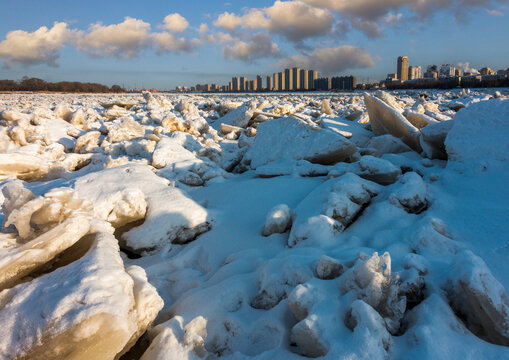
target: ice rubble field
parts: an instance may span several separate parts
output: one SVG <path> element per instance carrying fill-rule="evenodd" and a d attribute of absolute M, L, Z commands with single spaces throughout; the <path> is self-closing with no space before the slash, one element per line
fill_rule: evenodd
<path fill-rule="evenodd" d="M 230 358 L 285 359 L 311 357 L 338 359 L 509 359 L 509 231 L 509 92 L 489 90 L 420 92 L 242 96 L 99 95 L 0 94 L 0 194 L 2 230 L 0 237 L 0 359 L 195 359 Z"/>

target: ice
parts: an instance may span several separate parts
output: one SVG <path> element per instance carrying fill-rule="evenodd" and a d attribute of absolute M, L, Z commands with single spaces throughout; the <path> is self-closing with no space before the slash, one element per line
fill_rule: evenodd
<path fill-rule="evenodd" d="M 133 280 L 125 270 L 118 251 L 118 246 L 114 237 L 107 233 L 99 232 L 90 235 L 82 240 L 88 243 L 89 249 L 83 257 L 68 265 L 59 268 L 28 283 L 22 284 L 0 293 L 0 317 L 4 330 L 21 336 L 5 336 L 0 341 L 0 354 L 5 358 L 62 359 L 113 359 L 124 347 L 132 337 L 145 330 L 138 328 L 138 316 L 141 320 L 140 325 L 153 320 L 161 304 L 157 302 L 158 294 L 141 294 L 140 284 L 134 287 Z M 149 296 L 154 298 L 155 307 L 146 309 L 148 314 L 137 314 L 144 311 Z M 136 303 L 135 292 L 140 303 Z"/>
<path fill-rule="evenodd" d="M 498 100 L 485 101 L 474 104 L 459 112 L 454 119 L 454 124 L 448 134 L 445 143 L 451 166 L 459 167 L 463 170 L 470 169 L 476 171 L 486 170 L 487 168 L 505 166 L 509 158 L 509 141 L 507 135 L 509 131 L 509 123 L 507 119 L 509 116 L 509 99 L 496 99 Z"/>
<path fill-rule="evenodd" d="M 348 172 L 353 173 L 363 178 L 377 183 L 383 185 L 388 185 L 393 183 L 397 180 L 401 173 L 401 170 L 390 162 L 370 155 L 365 155 L 357 162 L 351 164 L 341 163 L 333 167 L 328 174 L 329 177 L 338 177 Z"/>
<path fill-rule="evenodd" d="M 301 321 L 294 326 L 291 331 L 291 341 L 298 346 L 303 355 L 314 358 L 325 356 L 328 352 L 329 345 L 323 340 L 323 333 L 324 329 L 321 329 L 319 324 L 312 316 Z"/>
<path fill-rule="evenodd" d="M 189 186 L 196 186 L 203 185 L 207 180 L 222 175 L 222 172 L 218 165 L 221 160 L 221 155 L 220 151 L 213 147 L 204 147 L 190 135 L 182 132 L 173 132 L 170 137 L 164 137 L 158 142 L 152 157 L 152 166 L 162 170 L 158 171 L 160 175 L 170 180 L 177 180 Z"/>
<path fill-rule="evenodd" d="M 4 153 L 0 155 L 0 179 L 16 178 L 29 181 L 40 180 L 46 176 L 49 170 L 49 164 L 45 161 L 35 156 L 19 153 Z"/>
<path fill-rule="evenodd" d="M 274 207 L 267 215 L 264 227 L 262 233 L 265 237 L 275 233 L 284 233 L 291 225 L 291 215 L 290 210 L 287 205 L 283 204 Z"/>
<path fill-rule="evenodd" d="M 382 135 L 373 137 L 368 144 L 368 147 L 376 149 L 377 155 L 381 156 L 388 153 L 393 153 L 393 154 L 406 152 L 411 151 L 410 147 L 409 147 L 399 139 L 389 134 L 385 134 L 387 135 Z"/>
<path fill-rule="evenodd" d="M 207 335 L 206 328 L 207 322 L 205 318 L 201 317 L 197 317 L 184 326 L 184 321 L 182 317 L 178 316 L 171 320 L 166 324 L 161 325 L 155 328 L 152 332 L 154 338 L 150 346 L 144 354 L 141 360 L 175 360 L 184 358 L 189 359 L 200 359 L 204 357 L 206 353 L 204 346 L 204 339 Z"/>
<path fill-rule="evenodd" d="M 399 138 L 407 145 L 417 152 L 421 152 L 421 147 L 419 143 L 419 130 L 413 125 L 401 114 L 400 109 L 392 107 L 383 101 L 367 94 L 365 94 L 364 99 L 369 113 L 370 121 L 375 136 L 390 134 Z"/>
<path fill-rule="evenodd" d="M 322 102 L 321 107 L 321 112 L 324 114 L 328 115 L 332 115 L 333 113 L 329 103 L 329 101 L 328 99 L 324 99 Z"/>
<path fill-rule="evenodd" d="M 164 303 L 158 294 L 156 289 L 149 283 L 145 271 L 140 266 L 133 265 L 125 269 L 126 271 L 133 281 L 133 293 L 135 304 L 134 311 L 136 312 L 137 330 L 134 334 L 132 334 L 130 339 L 123 349 L 115 358 L 119 358 L 123 353 L 127 352 L 146 331 L 151 327 L 159 312 L 163 307 Z"/>
<path fill-rule="evenodd" d="M 329 359 L 478 359 L 504 359 L 509 357 L 508 246 L 507 234 L 508 204 L 507 89 L 473 89 L 469 91 L 443 90 L 349 93 L 169 94 L 80 94 L 14 93 L 0 94 L 0 222 L 0 322 L 3 326 L 0 358 L 71 359 L 294 359 L 313 356 Z"/>
<path fill-rule="evenodd" d="M 293 117 L 289 117 L 272 120 L 259 125 L 254 144 L 249 149 L 244 157 L 243 161 L 249 163 L 251 168 L 255 169 L 271 162 L 283 160 L 306 160 L 313 163 L 324 164 L 333 164 L 346 159 L 356 151 L 356 147 L 341 135 L 326 129 L 321 129 L 315 125 Z"/>
<path fill-rule="evenodd" d="M 223 125 L 221 124 L 229 125 L 241 128 L 245 128 L 248 126 L 249 122 L 253 116 L 255 111 L 257 110 L 254 103 L 245 103 L 238 107 L 239 108 L 234 109 L 224 116 L 220 118 L 215 122 L 213 126 L 218 130 L 219 130 L 218 126 Z"/>
<path fill-rule="evenodd" d="M 410 213 L 419 213 L 425 210 L 429 206 L 429 202 L 426 185 L 420 176 L 414 172 L 408 172 L 401 177 L 399 181 L 402 185 L 391 195 L 390 202 L 395 205 L 403 208 Z"/>
<path fill-rule="evenodd" d="M 116 123 L 108 127 L 108 134 L 107 139 L 110 143 L 117 142 L 123 140 L 128 140 L 137 139 L 144 136 L 145 133 L 143 127 L 138 123 L 132 119 L 126 118 L 121 121 L 120 123 Z"/>
<path fill-rule="evenodd" d="M 450 274 L 451 285 L 446 288 L 450 295 L 451 304 L 461 318 L 465 318 L 467 327 L 475 334 L 489 342 L 501 345 L 509 346 L 509 301 L 505 289 L 493 276 L 482 259 L 468 251 L 457 253 L 454 259 L 453 270 Z"/>
<path fill-rule="evenodd" d="M 136 226 L 123 234 L 122 238 L 128 248 L 136 252 L 157 250 L 169 245 L 173 242 L 184 243 L 191 241 L 198 235 L 208 230 L 212 221 L 205 209 L 190 199 L 183 190 L 168 186 L 168 181 L 155 175 L 147 166 L 132 164 L 105 170 L 84 176 L 76 180 L 74 187 L 81 197 L 94 203 L 94 215 L 99 219 L 108 220 L 114 223 L 123 219 L 119 224 L 131 223 L 140 219 L 146 210 L 143 224 Z M 142 205 L 146 202 L 146 208 Z"/>
<path fill-rule="evenodd" d="M 334 279 L 340 276 L 344 272 L 343 266 L 340 262 L 326 255 L 322 255 L 318 260 L 315 265 L 315 273 L 317 277 L 321 279 L 326 280 Z"/>
<path fill-rule="evenodd" d="M 298 206 L 295 210 L 295 216 L 288 241 L 288 246 L 295 246 L 299 244 L 306 246 L 317 244 L 328 246 L 333 245 L 336 236 L 352 223 L 354 219 L 379 191 L 379 185 L 362 179 L 350 172 L 337 179 L 332 179 L 324 183 L 308 195 Z"/>
<path fill-rule="evenodd" d="M 102 134 L 98 131 L 91 131 L 81 136 L 76 140 L 75 147 L 75 153 L 89 153 L 94 151 L 99 145 L 99 139 Z"/>
<path fill-rule="evenodd" d="M 424 152 L 429 158 L 436 159 L 447 159 L 447 153 L 445 147 L 445 141 L 448 134 L 454 124 L 454 120 L 448 120 L 437 123 L 431 124 L 422 129 L 421 132 L 420 142 Z"/>
<path fill-rule="evenodd" d="M 23 118 L 23 114 L 17 111 L 7 110 L 5 110 L 1 112 L 2 119 L 3 119 L 10 122 L 16 122 Z"/>

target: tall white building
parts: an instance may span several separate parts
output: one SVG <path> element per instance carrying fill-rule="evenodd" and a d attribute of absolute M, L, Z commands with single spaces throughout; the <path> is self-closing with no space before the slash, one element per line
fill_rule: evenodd
<path fill-rule="evenodd" d="M 409 80 L 418 79 L 422 78 L 422 70 L 421 66 L 410 66 L 409 69 Z"/>

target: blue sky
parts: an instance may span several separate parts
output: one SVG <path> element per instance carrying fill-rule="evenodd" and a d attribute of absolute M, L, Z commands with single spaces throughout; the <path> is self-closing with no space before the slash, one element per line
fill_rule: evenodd
<path fill-rule="evenodd" d="M 468 63 L 473 69 L 488 66 L 496 70 L 509 68 L 509 51 L 507 36 L 509 32 L 509 0 L 423 0 L 418 3 L 414 0 L 364 0 L 210 1 L 141 1 L 0 0 L 0 13 L 4 14 L 0 27 L 0 79 L 18 79 L 25 75 L 42 78 L 49 81 L 72 80 L 98 82 L 110 85 L 119 84 L 128 87 L 152 87 L 171 90 L 177 85 L 193 85 L 197 83 L 226 83 L 234 75 L 246 75 L 251 79 L 257 74 L 271 74 L 285 66 L 297 65 L 316 68 L 323 74 L 354 74 L 361 80 L 379 80 L 395 70 L 397 55 L 408 55 L 412 66 L 448 63 Z M 166 19 L 169 14 L 179 14 Z"/>

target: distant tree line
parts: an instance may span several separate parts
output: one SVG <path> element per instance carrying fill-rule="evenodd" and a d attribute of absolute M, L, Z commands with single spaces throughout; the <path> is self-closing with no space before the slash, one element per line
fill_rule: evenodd
<path fill-rule="evenodd" d="M 96 83 L 91 83 L 73 82 L 65 81 L 52 83 L 38 78 L 30 78 L 26 76 L 19 81 L 9 80 L 0 80 L 0 91 L 37 91 L 60 92 L 64 92 L 95 93 L 110 93 L 112 92 L 116 93 L 125 92 L 127 91 L 118 85 L 114 85 L 110 87 Z"/>

